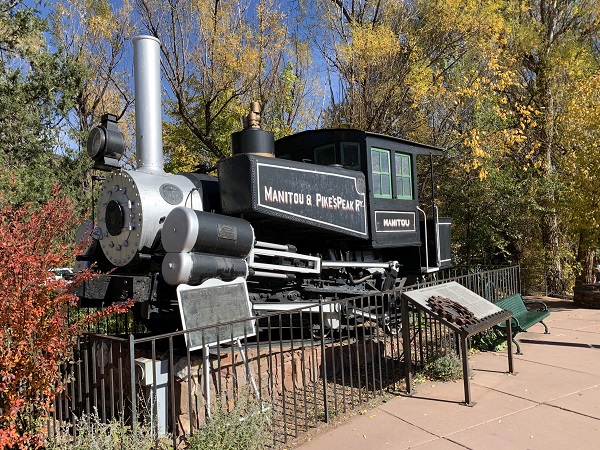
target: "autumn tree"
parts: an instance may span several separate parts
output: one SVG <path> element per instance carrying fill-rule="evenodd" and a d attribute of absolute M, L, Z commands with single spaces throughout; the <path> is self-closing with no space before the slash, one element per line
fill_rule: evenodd
<path fill-rule="evenodd" d="M 86 141 L 90 130 L 100 122 L 101 116 L 105 113 L 114 114 L 119 120 L 119 125 L 126 139 L 126 153 L 123 162 L 131 166 L 135 158 L 130 150 L 133 146 L 133 115 L 131 106 L 133 99 L 130 79 L 131 69 L 131 47 L 130 40 L 133 30 L 129 17 L 131 8 L 127 0 L 116 6 L 107 0 L 65 0 L 55 3 L 50 16 L 52 42 L 64 49 L 65 53 L 83 69 L 81 84 L 78 87 L 73 105 L 63 125 L 63 138 L 61 144 L 61 151 L 64 155 L 64 163 L 69 166 L 70 178 L 67 184 L 80 202 L 81 211 L 90 208 L 90 194 L 94 185 L 92 178 L 95 174 L 91 169 L 93 162 L 86 152 Z"/>
<path fill-rule="evenodd" d="M 230 133 L 241 128 L 240 118 L 247 113 L 249 100 L 261 101 L 266 127 L 280 134 L 289 133 L 300 113 L 298 106 L 306 89 L 302 79 L 308 51 L 300 41 L 294 41 L 293 35 L 286 23 L 286 15 L 273 0 L 264 0 L 250 3 L 237 0 L 217 1 L 213 0 L 160 2 L 153 0 L 135 0 L 135 9 L 145 30 L 161 40 L 163 75 L 172 94 L 167 101 L 167 113 L 171 119 L 164 125 L 165 149 L 170 160 L 169 168 L 173 170 L 190 170 L 201 161 L 212 162 L 230 153 Z"/>
<path fill-rule="evenodd" d="M 541 256 L 546 263 L 546 281 L 549 292 L 562 295 L 569 286 L 569 280 L 572 276 L 573 249 L 567 216 L 561 217 L 565 198 L 564 192 L 569 174 L 563 170 L 569 159 L 573 157 L 568 135 L 561 132 L 559 125 L 568 113 L 571 96 L 578 91 L 574 88 L 597 70 L 598 52 L 597 43 L 600 36 L 600 20 L 597 13 L 599 6 L 597 0 L 557 1 L 550 2 L 535 0 L 523 2 L 509 2 L 505 11 L 506 20 L 511 22 L 511 29 L 507 36 L 506 55 L 519 75 L 519 83 L 508 90 L 508 106 L 512 114 L 521 119 L 523 139 L 514 146 L 514 156 L 519 158 L 523 169 L 531 172 L 530 181 L 535 190 L 534 197 L 538 212 L 536 218 L 540 225 L 541 237 L 544 252 Z M 586 152 L 587 148 L 579 146 L 580 151 Z"/>
<path fill-rule="evenodd" d="M 313 42 L 323 60 L 327 63 L 329 86 L 329 104 L 324 115 L 324 125 L 356 128 L 395 135 L 414 128 L 412 109 L 413 97 L 411 89 L 411 67 L 409 63 L 411 56 L 411 43 L 405 41 L 409 18 L 412 14 L 411 5 L 390 1 L 375 2 L 367 0 L 348 3 L 329 0 L 320 0 L 317 4 L 317 13 L 311 26 Z"/>
<path fill-rule="evenodd" d="M 455 234 L 460 242 L 457 262 L 472 263 L 493 263 L 510 253 L 511 237 L 515 235 L 516 220 L 492 221 L 497 197 L 509 196 L 511 170 L 500 162 L 510 150 L 515 134 L 504 130 L 513 121 L 501 106 L 508 101 L 504 91 L 515 82 L 516 74 L 507 68 L 502 58 L 506 23 L 501 13 L 502 2 L 468 0 L 451 2 L 423 1 L 402 3 L 381 1 L 341 2 L 329 1 L 319 2 L 324 11 L 323 21 L 334 33 L 320 33 L 331 38 L 326 44 L 318 44 L 342 88 L 339 98 L 332 94 L 328 123 L 334 126 L 349 126 L 395 135 L 448 148 L 447 156 L 436 170 L 439 178 L 444 180 L 438 198 L 455 220 Z M 522 209 L 506 208 L 516 215 Z"/>
<path fill-rule="evenodd" d="M 76 62 L 85 69 L 83 81 L 77 93 L 76 102 L 73 108 L 73 113 L 69 119 L 70 135 L 83 149 L 89 131 L 100 122 L 101 114 L 108 113 L 114 114 L 119 120 L 123 119 L 133 101 L 133 97 L 130 86 L 131 82 L 131 60 L 126 57 L 130 55 L 131 39 L 134 30 L 130 19 L 131 7 L 127 0 L 121 2 L 118 7 L 108 0 L 64 0 L 57 3 L 51 17 L 53 42 L 61 47 Z"/>
<path fill-rule="evenodd" d="M 561 167 L 564 180 L 563 200 L 560 205 L 558 212 L 563 221 L 568 224 L 576 247 L 577 264 L 576 269 L 577 281 L 584 283 L 592 281 L 596 254 L 600 241 L 600 211 L 597 200 L 600 189 L 600 177 L 598 177 L 598 161 L 600 157 L 600 111 L 597 105 L 600 104 L 600 70 L 593 73 L 586 69 L 587 74 L 574 83 L 565 105 L 565 112 L 557 123 L 558 134 L 562 137 L 563 154 Z"/>

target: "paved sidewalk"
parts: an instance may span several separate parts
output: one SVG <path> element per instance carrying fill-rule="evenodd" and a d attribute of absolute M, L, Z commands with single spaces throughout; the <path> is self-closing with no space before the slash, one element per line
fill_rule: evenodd
<path fill-rule="evenodd" d="M 463 382 L 439 383 L 425 383 L 417 386 L 415 394 L 411 397 L 398 397 L 362 415 L 354 416 L 342 425 L 317 435 L 301 446 L 301 450 L 336 448 L 345 450 L 390 448 L 395 449 L 441 450 L 470 449 L 600 449 L 600 310 L 579 309 L 570 301 L 545 299 L 552 312 L 546 321 L 551 334 L 545 335 L 543 326 L 539 324 L 517 336 L 524 354 L 514 356 L 515 375 L 509 375 L 506 352 L 474 354 L 469 361 L 473 374 L 471 384 L 473 408 L 459 404 L 464 400 Z"/>

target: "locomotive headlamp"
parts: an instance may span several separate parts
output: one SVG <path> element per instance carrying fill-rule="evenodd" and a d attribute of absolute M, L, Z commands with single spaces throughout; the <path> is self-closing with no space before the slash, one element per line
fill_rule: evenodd
<path fill-rule="evenodd" d="M 116 116 L 109 114 L 104 114 L 101 119 L 101 124 L 90 131 L 87 142 L 87 151 L 90 157 L 95 160 L 94 169 L 109 170 L 119 167 L 118 163 L 124 152 L 124 139 L 123 135 L 119 130 L 117 124 Z"/>

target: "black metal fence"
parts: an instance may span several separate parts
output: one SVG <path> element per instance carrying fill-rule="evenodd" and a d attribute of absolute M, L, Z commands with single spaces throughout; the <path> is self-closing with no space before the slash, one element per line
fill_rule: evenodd
<path fill-rule="evenodd" d="M 404 291 L 454 280 L 492 302 L 520 291 L 519 267 L 508 267 L 475 273 L 445 272 L 435 280 L 390 292 L 317 304 L 311 307 L 181 332 L 149 337 L 137 337 L 133 334 L 122 337 L 87 333 L 79 339 L 73 363 L 65 367 L 66 388 L 56 400 L 55 411 L 49 427 L 49 438 L 75 433 L 77 418 L 84 414 L 96 413 L 102 422 L 117 419 L 133 429 L 143 422 L 149 423 L 155 436 L 169 434 L 174 447 L 181 446 L 187 437 L 199 431 L 216 411 L 231 410 L 240 398 L 251 399 L 269 419 L 273 447 L 282 446 L 302 433 L 387 393 L 405 390 L 403 369 L 405 356 L 400 328 L 400 296 Z M 457 337 L 440 322 L 422 312 L 406 311 L 410 330 L 410 355 L 415 371 L 436 357 L 450 353 L 459 356 Z M 192 332 L 199 345 L 197 350 L 190 350 L 186 342 Z"/>

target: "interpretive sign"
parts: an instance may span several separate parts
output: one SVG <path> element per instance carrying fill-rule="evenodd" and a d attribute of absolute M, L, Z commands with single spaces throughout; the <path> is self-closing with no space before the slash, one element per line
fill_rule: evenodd
<path fill-rule="evenodd" d="M 482 332 L 501 322 L 506 322 L 507 336 L 508 372 L 514 374 L 512 350 L 511 312 L 502 309 L 456 282 L 450 282 L 423 288 L 402 293 L 403 308 L 406 312 L 410 301 L 419 309 L 427 311 L 440 320 L 456 332 L 459 344 L 459 351 L 462 362 L 465 399 L 464 404 L 472 407 L 470 384 L 468 350 L 468 337 L 477 333 Z M 402 330 L 403 336 L 403 347 L 405 355 L 411 355 L 411 336 L 408 315 L 404 313 Z M 405 358 L 405 368 L 407 392 L 410 396 L 412 392 L 412 357 Z"/>
<path fill-rule="evenodd" d="M 176 288 L 181 317 L 184 330 L 191 330 L 203 327 L 209 327 L 203 330 L 186 333 L 186 344 L 192 350 L 230 342 L 237 339 L 255 334 L 254 320 L 241 321 L 230 325 L 212 326 L 216 324 L 251 318 L 251 306 L 245 281 L 241 276 L 232 282 L 225 282 L 218 279 L 210 279 L 198 286 L 180 285 Z"/>
<path fill-rule="evenodd" d="M 411 291 L 403 292 L 406 296 L 427 310 L 431 311 L 431 307 L 428 304 L 428 299 L 432 297 L 442 297 L 447 298 L 463 306 L 473 313 L 476 318 L 480 320 L 499 312 L 503 310 L 502 309 L 456 282 L 450 282 L 443 284 L 419 289 Z"/>

